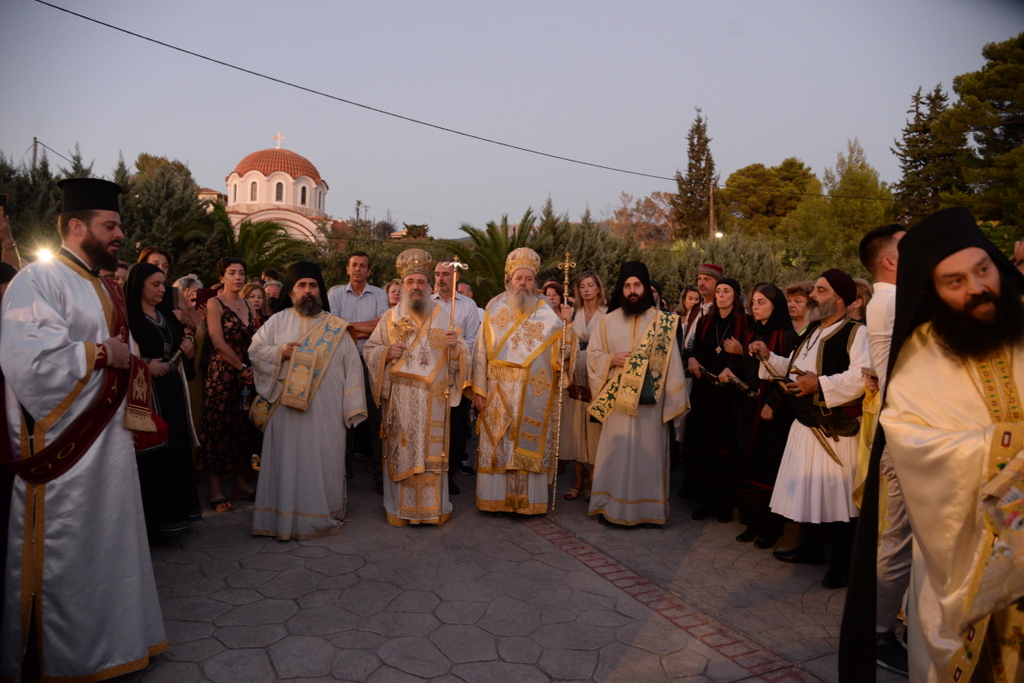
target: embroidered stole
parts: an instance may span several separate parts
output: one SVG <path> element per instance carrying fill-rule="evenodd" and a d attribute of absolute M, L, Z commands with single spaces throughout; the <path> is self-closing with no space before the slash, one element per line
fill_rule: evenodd
<path fill-rule="evenodd" d="M 679 319 L 674 315 L 658 311 L 646 329 L 639 347 L 617 374 L 607 381 L 589 410 L 590 415 L 603 423 L 612 411 L 617 410 L 628 415 L 636 416 L 641 392 L 646 374 L 650 372 L 656 403 L 661 401 L 670 353 L 675 337 L 675 329 Z"/>

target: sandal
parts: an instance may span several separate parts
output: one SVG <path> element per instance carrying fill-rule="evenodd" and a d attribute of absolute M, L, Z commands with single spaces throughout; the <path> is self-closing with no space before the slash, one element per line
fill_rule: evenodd
<path fill-rule="evenodd" d="M 585 489 L 585 491 L 584 496 L 585 500 L 589 502 L 591 499 L 591 490 L 592 489 L 589 488 Z"/>
<path fill-rule="evenodd" d="M 584 490 L 582 488 L 572 487 L 564 496 L 564 500 L 574 500 L 578 498 Z"/>
<path fill-rule="evenodd" d="M 233 505 L 227 498 L 222 498 L 215 501 L 210 501 L 210 504 L 214 511 L 220 513 L 233 511 Z"/>

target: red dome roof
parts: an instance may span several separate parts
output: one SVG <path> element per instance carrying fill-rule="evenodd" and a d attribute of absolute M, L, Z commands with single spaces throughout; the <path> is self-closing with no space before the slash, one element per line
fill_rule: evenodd
<path fill-rule="evenodd" d="M 233 172 L 241 176 L 252 170 L 256 170 L 266 176 L 276 171 L 283 172 L 296 179 L 303 175 L 308 176 L 317 184 L 321 182 L 322 178 L 314 165 L 304 157 L 289 150 L 276 148 L 270 148 L 249 154 L 237 166 Z"/>

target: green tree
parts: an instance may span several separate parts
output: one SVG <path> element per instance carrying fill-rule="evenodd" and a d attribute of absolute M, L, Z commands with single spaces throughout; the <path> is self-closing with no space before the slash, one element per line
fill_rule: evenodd
<path fill-rule="evenodd" d="M 70 156 L 71 165 L 69 169 L 60 168 L 62 178 L 88 178 L 93 176 L 93 171 L 94 161 L 85 166 L 79 144 L 76 143 L 74 151 Z"/>
<path fill-rule="evenodd" d="M 895 195 L 894 214 L 900 222 L 911 225 L 940 208 L 942 194 L 966 190 L 962 168 L 968 153 L 964 130 L 937 125 L 948 106 L 948 98 L 939 84 L 930 92 L 924 95 L 921 88 L 911 97 L 911 107 L 907 112 L 911 117 L 903 129 L 902 139 L 896 141 L 892 151 L 899 161 L 903 177 L 894 187 Z"/>
<path fill-rule="evenodd" d="M 678 228 L 673 220 L 672 201 L 674 195 L 662 192 L 654 192 L 650 196 L 636 199 L 624 192 L 620 195 L 620 205 L 614 212 L 608 223 L 610 230 L 618 237 L 637 241 L 641 247 L 652 244 L 662 244 L 670 242 Z"/>
<path fill-rule="evenodd" d="M 758 163 L 739 169 L 729 176 L 725 186 L 718 192 L 725 216 L 723 221 L 725 232 L 742 232 L 748 234 L 772 234 L 783 219 L 794 211 L 807 194 L 821 193 L 821 185 L 810 169 L 797 158 L 787 158 L 779 166 L 767 167 Z"/>
<path fill-rule="evenodd" d="M 31 170 L 22 165 L 16 166 L 0 153 L 0 192 L 9 194 L 7 211 L 11 221 L 14 238 L 19 243 L 21 256 L 32 261 L 39 249 L 54 250 L 60 243 L 57 222 L 61 204 L 61 192 L 57 186 L 58 178 L 51 173 L 47 156 L 44 152 L 35 169 Z"/>
<path fill-rule="evenodd" d="M 707 118 L 702 116 L 702 109 L 696 108 L 697 115 L 688 132 L 687 170 L 685 176 L 678 171 L 675 176 L 677 191 L 672 204 L 674 222 L 678 227 L 677 237 L 685 237 L 694 238 L 709 234 L 709 226 L 711 203 L 711 193 L 719 181 L 710 147 L 711 138 L 707 135 Z"/>
<path fill-rule="evenodd" d="M 952 132 L 963 131 L 968 133 L 974 148 L 964 164 L 964 174 L 968 191 L 952 191 L 943 195 L 943 205 L 962 204 L 968 206 L 979 220 L 985 220 L 1024 228 L 1024 33 L 1003 42 L 986 44 L 981 53 L 987 60 L 981 70 L 956 76 L 953 87 L 960 100 L 940 117 L 941 128 Z"/>

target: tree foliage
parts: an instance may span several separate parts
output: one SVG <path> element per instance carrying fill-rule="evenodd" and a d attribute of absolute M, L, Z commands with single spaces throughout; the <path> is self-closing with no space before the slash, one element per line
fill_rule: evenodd
<path fill-rule="evenodd" d="M 697 238 L 709 234 L 709 226 L 711 203 L 710 194 L 717 185 L 719 178 L 716 172 L 707 130 L 707 118 L 703 117 L 701 108 L 696 108 L 697 115 L 688 132 L 687 169 L 685 175 L 676 172 L 677 193 L 673 202 L 673 219 L 678 228 L 677 237 Z"/>
<path fill-rule="evenodd" d="M 921 87 L 911 98 L 911 107 L 907 112 L 911 117 L 903 129 L 902 139 L 896 141 L 892 151 L 897 157 L 902 173 L 901 180 L 894 186 L 895 194 L 894 215 L 901 222 L 910 226 L 940 208 L 942 194 L 965 191 L 963 168 L 968 152 L 965 133 L 962 128 L 939 125 L 941 117 L 948 108 L 948 97 L 938 84 L 931 92 L 923 95 Z"/>
<path fill-rule="evenodd" d="M 610 230 L 616 235 L 622 238 L 635 240 L 642 246 L 653 244 L 662 244 L 670 242 L 678 230 L 673 218 L 672 204 L 674 195 L 663 192 L 654 192 L 646 197 L 635 199 L 627 193 L 623 192 L 620 197 L 620 205 L 613 213 L 608 222 Z"/>
<path fill-rule="evenodd" d="M 808 193 L 820 193 L 821 185 L 811 169 L 798 159 L 791 157 L 774 167 L 766 167 L 762 164 L 756 163 L 737 170 L 727 178 L 726 186 L 720 190 L 719 195 L 724 214 L 723 227 L 725 232 L 740 232 L 748 234 L 772 234 L 783 219 L 794 211 Z"/>

